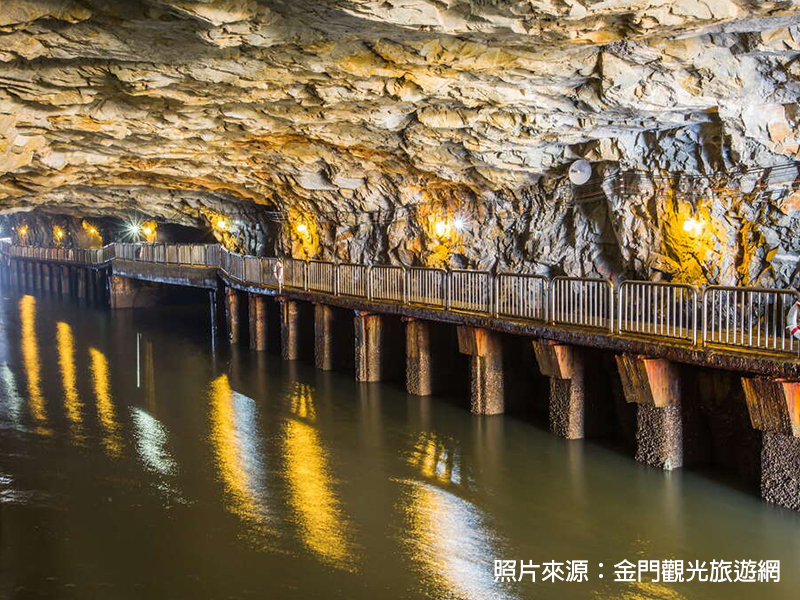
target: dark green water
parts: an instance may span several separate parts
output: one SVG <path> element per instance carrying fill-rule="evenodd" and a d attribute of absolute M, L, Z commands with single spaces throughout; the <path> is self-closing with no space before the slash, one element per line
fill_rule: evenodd
<path fill-rule="evenodd" d="M 283 598 L 400 599 L 706 599 L 795 598 L 799 597 L 800 515 L 765 505 L 755 496 L 691 471 L 668 474 L 641 466 L 627 456 L 592 443 L 564 441 L 533 425 L 510 417 L 476 418 L 452 402 L 408 396 L 394 385 L 356 384 L 348 374 L 322 373 L 303 363 L 284 363 L 276 356 L 246 351 L 211 355 L 204 309 L 105 312 L 28 296 L 5 296 L 0 308 L 0 598 L 174 599 Z M 781 560 L 781 583 L 614 583 L 614 564 L 624 560 Z M 546 562 L 588 559 L 588 582 L 540 582 L 506 583 L 494 582 L 494 559 Z"/>

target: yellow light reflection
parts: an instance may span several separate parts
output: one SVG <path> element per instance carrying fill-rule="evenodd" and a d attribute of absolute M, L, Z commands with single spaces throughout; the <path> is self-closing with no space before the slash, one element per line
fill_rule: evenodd
<path fill-rule="evenodd" d="M 43 426 L 48 422 L 41 387 L 41 369 L 38 344 L 35 327 L 36 311 L 36 301 L 33 296 L 25 295 L 20 299 L 19 304 L 21 327 L 21 345 L 23 362 L 27 381 L 28 399 L 31 414 L 37 425 L 36 432 L 48 436 L 51 432 Z"/>
<path fill-rule="evenodd" d="M 237 417 L 236 395 L 232 389 L 227 375 L 223 374 L 211 382 L 210 407 L 211 439 L 216 460 L 216 465 L 228 499 L 227 510 L 249 524 L 263 524 L 267 519 L 266 509 L 260 501 L 260 495 L 256 457 L 258 453 L 255 447 L 253 428 L 248 429 L 239 424 Z"/>
<path fill-rule="evenodd" d="M 487 598 L 515 598 L 512 594 L 500 584 L 494 582 L 492 566 L 498 552 L 493 543 L 493 535 L 485 529 L 480 513 L 473 504 L 459 497 L 428 484 L 412 481 L 404 481 L 409 487 L 409 494 L 404 509 L 407 516 L 405 520 L 409 527 L 407 539 L 413 560 L 422 572 L 422 581 L 437 597 L 458 598 L 464 600 L 483 600 Z"/>
<path fill-rule="evenodd" d="M 118 457 L 121 453 L 122 446 L 118 424 L 115 417 L 112 397 L 110 391 L 110 381 L 108 361 L 104 354 L 95 348 L 90 348 L 91 372 L 97 406 L 98 417 L 104 433 L 103 444 L 108 454 L 113 457 Z"/>
<path fill-rule="evenodd" d="M 409 465 L 417 469 L 423 477 L 445 484 L 461 485 L 461 474 L 457 451 L 449 449 L 436 435 L 430 432 L 424 432 L 420 435 L 408 460 Z"/>
<path fill-rule="evenodd" d="M 76 374 L 74 350 L 74 340 L 71 328 L 67 323 L 57 322 L 57 344 L 59 360 L 59 364 L 64 392 L 64 400 L 66 413 L 71 425 L 73 435 L 77 438 L 82 438 L 82 407 L 76 385 Z"/>
<path fill-rule="evenodd" d="M 290 491 L 290 503 L 297 516 L 303 543 L 324 562 L 341 569 L 355 571 L 350 543 L 346 534 L 346 523 L 334 491 L 333 481 L 329 470 L 327 457 L 316 428 L 307 421 L 313 421 L 316 416 L 311 387 L 297 383 L 289 397 L 291 410 L 296 416 L 306 420 L 291 418 L 286 421 L 285 432 L 286 473 Z"/>

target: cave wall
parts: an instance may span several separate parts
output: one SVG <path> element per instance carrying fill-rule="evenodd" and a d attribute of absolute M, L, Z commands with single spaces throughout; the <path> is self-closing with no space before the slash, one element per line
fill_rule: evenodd
<path fill-rule="evenodd" d="M 352 261 L 504 269 L 551 274 L 618 276 L 749 285 L 797 285 L 798 160 L 798 52 L 800 48 L 800 1 L 714 0 L 554 1 L 382 0 L 9 0 L 0 5 L 0 214 L 36 213 L 93 218 L 139 216 L 203 229 L 232 250 Z M 593 182 L 574 189 L 564 177 L 570 163 L 581 156 L 594 163 Z M 688 218 L 702 223 L 696 232 L 683 229 Z M 436 230 L 441 220 L 450 228 L 444 236 Z"/>

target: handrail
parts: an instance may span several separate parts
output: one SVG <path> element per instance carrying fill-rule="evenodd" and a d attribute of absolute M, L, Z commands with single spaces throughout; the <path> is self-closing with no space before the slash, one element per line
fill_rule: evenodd
<path fill-rule="evenodd" d="M 392 265 L 375 265 L 242 255 L 213 244 L 151 244 L 111 243 L 98 249 L 52 248 L 13 245 L 0 239 L 0 253 L 7 258 L 103 265 L 117 259 L 154 263 L 194 265 L 217 268 L 230 277 L 249 285 L 346 296 L 439 310 L 457 310 L 485 316 L 604 331 L 611 335 L 659 338 L 697 348 L 717 347 L 782 354 L 800 355 L 800 343 L 787 329 L 788 311 L 796 302 L 800 307 L 800 292 L 795 290 L 711 285 L 702 290 L 688 284 L 629 280 L 616 285 L 606 279 L 559 276 L 549 279 L 541 275 L 459 269 L 450 270 Z"/>
<path fill-rule="evenodd" d="M 689 340 L 693 343 L 697 342 L 698 302 L 698 292 L 693 286 L 685 284 L 662 282 L 627 280 L 620 284 L 617 291 L 617 332 L 656 335 L 664 337 Z"/>

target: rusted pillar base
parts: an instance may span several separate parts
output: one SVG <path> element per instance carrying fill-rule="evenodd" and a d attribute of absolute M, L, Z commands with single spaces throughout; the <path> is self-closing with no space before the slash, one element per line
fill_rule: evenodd
<path fill-rule="evenodd" d="M 71 284 L 69 267 L 65 266 L 59 266 L 59 276 L 60 292 L 61 296 L 68 298 L 71 294 Z"/>
<path fill-rule="evenodd" d="M 626 401 L 637 404 L 636 460 L 652 466 L 670 470 L 682 467 L 684 462 L 683 443 L 683 427 L 681 411 L 680 380 L 677 365 L 665 359 L 653 359 L 641 356 L 617 355 L 616 359 Z"/>
<path fill-rule="evenodd" d="M 470 388 L 471 392 L 471 410 L 473 414 L 487 415 L 502 414 L 505 409 L 502 356 L 500 340 L 496 334 L 486 329 L 464 326 L 459 326 L 457 331 L 460 352 L 471 356 L 470 364 L 471 374 Z"/>
<path fill-rule="evenodd" d="M 741 378 L 752 426 L 762 432 L 761 469 L 761 495 L 764 500 L 794 510 L 800 510 L 800 382 L 763 378 Z"/>
<path fill-rule="evenodd" d="M 267 331 L 265 297 L 261 295 L 250 293 L 248 297 L 249 334 L 250 348 L 257 351 L 264 351 L 267 347 Z"/>
<path fill-rule="evenodd" d="M 333 311 L 330 306 L 322 304 L 314 304 L 314 311 L 315 324 L 314 335 L 314 349 L 315 365 L 318 369 L 326 371 L 333 370 Z"/>
<path fill-rule="evenodd" d="M 285 360 L 298 360 L 299 356 L 299 313 L 297 303 L 298 302 L 281 297 L 281 328 L 282 358 Z"/>
<path fill-rule="evenodd" d="M 424 396 L 432 394 L 432 380 L 430 346 L 430 327 L 428 322 L 411 318 L 405 319 L 406 347 L 406 386 L 408 394 Z"/>
<path fill-rule="evenodd" d="M 225 305 L 228 336 L 230 344 L 238 344 L 240 340 L 239 300 L 238 293 L 236 289 L 230 287 L 226 287 L 225 294 Z"/>
<path fill-rule="evenodd" d="M 354 319 L 355 333 L 355 375 L 357 381 L 366 382 L 380 381 L 382 373 L 382 316 L 373 313 L 357 312 Z"/>
<path fill-rule="evenodd" d="M 567 439 L 582 439 L 585 434 L 585 395 L 584 360 L 580 349 L 569 345 L 559 344 L 544 340 L 536 340 L 532 342 L 540 372 L 550 379 L 549 420 L 551 432 Z"/>

